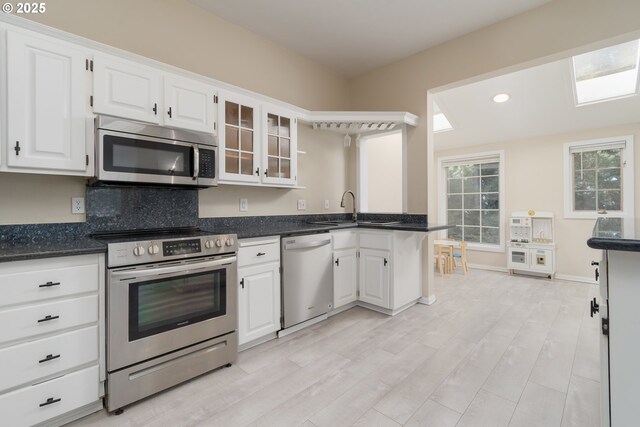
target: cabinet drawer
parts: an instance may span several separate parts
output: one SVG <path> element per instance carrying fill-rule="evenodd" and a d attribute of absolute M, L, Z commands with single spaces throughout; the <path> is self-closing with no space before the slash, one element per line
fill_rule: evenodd
<path fill-rule="evenodd" d="M 342 231 L 338 232 L 330 232 L 333 237 L 333 250 L 339 250 L 349 248 L 353 248 L 357 247 L 357 232 L 351 231 Z"/>
<path fill-rule="evenodd" d="M 6 348 L 0 350 L 0 376 L 3 380 L 0 384 L 0 392 L 24 384 L 32 383 L 36 380 L 98 360 L 98 338 L 97 325 L 88 328 L 82 329 L 27 343 Z"/>
<path fill-rule="evenodd" d="M 3 417 L 2 424 L 15 427 L 24 426 L 30 426 L 42 422 L 98 400 L 99 388 L 98 366 L 96 365 L 40 384 L 23 388 L 0 396 L 0 413 Z"/>
<path fill-rule="evenodd" d="M 363 232 L 361 231 L 359 236 L 360 240 L 360 247 L 365 248 L 377 249 L 382 250 L 391 250 L 391 240 L 392 236 L 391 233 L 385 232 L 376 233 L 370 232 Z"/>
<path fill-rule="evenodd" d="M 83 297 L 52 302 L 13 309 L 0 310 L 0 325 L 10 325 L 10 327 L 0 327 L 0 344 L 29 337 L 53 332 L 98 321 L 98 295 L 91 295 Z"/>
<path fill-rule="evenodd" d="M 7 273 L 0 273 L 0 283 L 2 283 L 2 298 L 0 302 L 0 307 L 39 301 L 52 298 L 63 297 L 85 292 L 97 291 L 99 278 L 99 264 L 90 264 L 56 268 L 34 269 L 32 262 L 24 265 L 26 271 Z"/>
<path fill-rule="evenodd" d="M 270 262 L 279 262 L 280 258 L 280 247 L 278 241 L 272 241 L 268 243 L 258 244 L 253 244 L 246 242 L 241 242 L 238 252 L 238 267 L 246 266 Z"/>

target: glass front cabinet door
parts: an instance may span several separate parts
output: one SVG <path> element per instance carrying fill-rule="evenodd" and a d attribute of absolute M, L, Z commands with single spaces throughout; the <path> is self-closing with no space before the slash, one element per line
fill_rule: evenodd
<path fill-rule="evenodd" d="M 260 157 L 259 104 L 251 99 L 224 92 L 220 97 L 219 108 L 221 116 L 219 121 L 220 125 L 219 136 L 220 180 L 229 182 L 260 183 Z"/>
<path fill-rule="evenodd" d="M 252 98 L 221 91 L 219 106 L 221 126 L 219 132 L 220 162 L 220 183 L 274 186 L 295 186 L 297 181 L 296 160 L 297 156 L 296 131 L 296 119 L 293 113 L 265 104 L 261 104 Z"/>
<path fill-rule="evenodd" d="M 262 164 L 264 168 L 262 182 L 266 184 L 292 185 L 296 185 L 297 179 L 297 120 L 292 112 L 267 105 L 263 105 L 263 141 L 267 143 L 264 151 L 263 149 L 262 160 Z"/>

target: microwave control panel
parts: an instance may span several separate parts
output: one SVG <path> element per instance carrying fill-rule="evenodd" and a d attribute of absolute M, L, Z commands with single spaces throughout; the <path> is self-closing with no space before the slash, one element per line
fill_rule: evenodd
<path fill-rule="evenodd" d="M 215 151 L 211 150 L 201 149 L 199 151 L 199 170 L 198 177 L 203 178 L 215 178 Z"/>

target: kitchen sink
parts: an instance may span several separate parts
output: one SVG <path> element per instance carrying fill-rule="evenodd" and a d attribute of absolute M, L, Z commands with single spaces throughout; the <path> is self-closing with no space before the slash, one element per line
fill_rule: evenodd
<path fill-rule="evenodd" d="M 322 225 L 330 225 L 341 226 L 354 225 L 358 223 L 352 220 L 334 220 L 332 221 L 328 220 L 326 221 L 308 221 L 309 224 Z"/>
<path fill-rule="evenodd" d="M 400 221 L 375 220 L 363 220 L 359 221 L 347 220 L 328 220 L 326 221 L 308 221 L 309 224 L 324 225 L 329 225 L 342 226 L 358 224 L 386 225 L 400 224 Z"/>
<path fill-rule="evenodd" d="M 400 222 L 401 221 L 397 221 L 377 220 L 365 220 L 363 221 L 358 221 L 358 223 L 363 224 L 385 225 L 390 225 L 399 224 Z"/>

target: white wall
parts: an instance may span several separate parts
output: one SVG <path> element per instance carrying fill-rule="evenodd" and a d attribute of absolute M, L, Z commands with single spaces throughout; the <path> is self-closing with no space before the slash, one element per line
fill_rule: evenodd
<path fill-rule="evenodd" d="M 347 79 L 324 67 L 235 25 L 225 21 L 186 0 L 56 0 L 47 3 L 46 14 L 24 16 L 50 26 L 263 94 L 310 110 L 348 110 Z M 307 185 L 307 190 L 288 190 L 261 188 L 220 187 L 201 191 L 200 212 L 202 216 L 238 215 L 238 197 L 249 197 L 250 206 L 249 215 L 266 214 L 297 214 L 296 198 L 307 198 L 307 213 L 320 211 L 319 199 L 331 199 L 331 212 L 341 212 L 338 192 L 345 187 L 346 168 L 342 148 L 342 137 L 336 134 L 314 132 L 300 126 L 299 147 L 311 153 L 305 158 L 300 158 L 299 171 L 300 185 Z M 1 173 L 0 178 L 0 195 L 4 196 L 0 205 L 0 224 L 84 221 L 85 215 L 70 215 L 70 198 L 84 194 L 85 179 L 79 178 Z M 320 160 L 326 159 L 326 164 L 312 162 L 311 156 Z"/>
<path fill-rule="evenodd" d="M 436 151 L 436 161 L 441 157 L 454 156 L 496 150 L 504 150 L 505 154 L 504 168 L 505 172 L 505 216 L 507 220 L 512 212 L 533 210 L 554 212 L 555 218 L 555 236 L 557 247 L 557 274 L 561 276 L 579 277 L 592 280 L 593 269 L 590 265 L 590 261 L 600 259 L 599 251 L 588 248 L 586 242 L 591 235 L 595 220 L 591 219 L 564 219 L 563 166 L 563 144 L 569 142 L 634 134 L 636 142 L 640 136 L 640 122 L 633 124 L 509 142 L 474 146 L 451 150 Z M 505 269 L 507 264 L 506 253 L 487 252 L 468 250 L 469 263 Z M 636 172 L 640 167 L 640 150 L 635 149 L 635 211 L 640 213 L 640 174 Z M 446 222 L 446 219 L 438 218 L 438 222 Z M 508 238 L 508 230 L 505 230 L 505 238 Z"/>
<path fill-rule="evenodd" d="M 366 174 L 363 178 L 367 180 L 366 186 L 368 207 L 367 212 L 380 213 L 402 213 L 402 133 L 393 133 L 365 139 L 361 144 L 362 153 L 361 164 L 366 162 Z"/>

